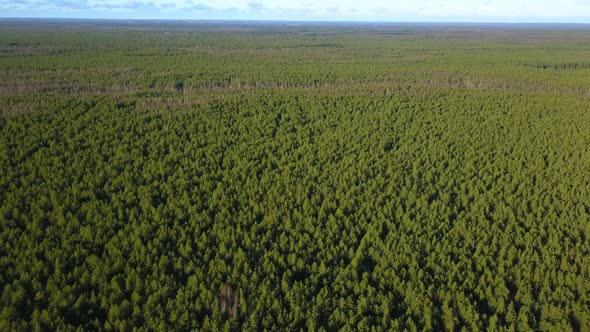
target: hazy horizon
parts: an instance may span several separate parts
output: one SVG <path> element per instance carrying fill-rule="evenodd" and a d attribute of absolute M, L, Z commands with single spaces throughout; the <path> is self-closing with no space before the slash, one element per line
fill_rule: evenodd
<path fill-rule="evenodd" d="M 294 24 L 299 23 L 330 24 L 382 24 L 386 25 L 407 24 L 427 25 L 431 24 L 452 25 L 556 25 L 577 25 L 590 26 L 590 22 L 580 21 L 497 21 L 486 20 L 476 21 L 470 21 L 450 20 L 446 21 L 426 20 L 393 20 L 389 21 L 377 20 L 318 20 L 284 19 L 201 19 L 197 18 L 193 19 L 185 18 L 146 18 L 124 17 L 37 17 L 16 17 L 0 16 L 0 21 L 101 21 L 123 21 L 146 22 L 174 22 L 197 23 L 290 23 Z"/>

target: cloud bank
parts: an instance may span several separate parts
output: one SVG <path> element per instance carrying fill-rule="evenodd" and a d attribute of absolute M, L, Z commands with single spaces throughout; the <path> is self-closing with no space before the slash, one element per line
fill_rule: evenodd
<path fill-rule="evenodd" d="M 374 20 L 397 21 L 420 20 L 468 20 L 475 21 L 488 18 L 494 18 L 499 21 L 513 21 L 517 20 L 532 21 L 571 21 L 590 22 L 590 0 L 416 0 L 410 1 L 388 0 L 198 0 L 18 0 L 0 0 L 0 16 L 21 16 L 77 17 L 162 18 L 203 19 L 278 19 L 309 20 Z"/>

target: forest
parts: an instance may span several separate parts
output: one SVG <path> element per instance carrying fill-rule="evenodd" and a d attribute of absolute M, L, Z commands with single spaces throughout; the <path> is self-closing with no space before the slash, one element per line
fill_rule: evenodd
<path fill-rule="evenodd" d="M 0 20 L 0 330 L 211 331 L 336 331 L 590 331 L 590 27 L 573 25 L 305 24 L 238 22 L 52 21 Z"/>

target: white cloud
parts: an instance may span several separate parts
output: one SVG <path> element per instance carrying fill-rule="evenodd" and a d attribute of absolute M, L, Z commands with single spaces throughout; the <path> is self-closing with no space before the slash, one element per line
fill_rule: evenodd
<path fill-rule="evenodd" d="M 165 4 L 171 4 L 178 8 L 184 8 L 197 5 L 204 6 L 217 10 L 238 10 L 246 12 L 254 9 L 272 12 L 288 12 L 292 11 L 323 15 L 363 15 L 380 14 L 428 16 L 528 16 L 576 16 L 590 16 L 590 0 L 472 0 L 404 0 L 363 0 L 359 1 L 351 0 L 152 0 L 147 0 L 158 6 Z M 119 1 L 109 0 L 104 0 L 116 3 Z"/>
<path fill-rule="evenodd" d="M 437 18 L 464 17 L 468 18 L 501 17 L 507 18 L 514 17 L 540 18 L 553 17 L 576 17 L 590 20 L 590 0 L 431 0 L 265 0 L 80 0 L 0 0 L 0 9 L 25 9 L 36 10 L 42 3 L 44 8 L 55 8 L 60 9 L 72 8 L 104 11 L 121 9 L 150 11 L 156 15 L 159 11 L 174 12 L 183 12 L 190 11 L 219 16 L 231 11 L 234 15 L 242 15 L 246 18 L 286 18 L 291 17 L 341 19 L 359 18 L 398 19 L 406 17 L 415 19 L 424 18 Z"/>

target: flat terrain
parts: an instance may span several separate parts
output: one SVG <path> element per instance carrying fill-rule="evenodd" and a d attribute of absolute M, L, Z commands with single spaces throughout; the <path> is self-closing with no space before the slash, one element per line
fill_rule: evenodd
<path fill-rule="evenodd" d="M 590 25 L 425 24 L 254 22 L 3 20 L 0 25 L 0 330 L 134 330 L 384 330 L 590 331 Z"/>

